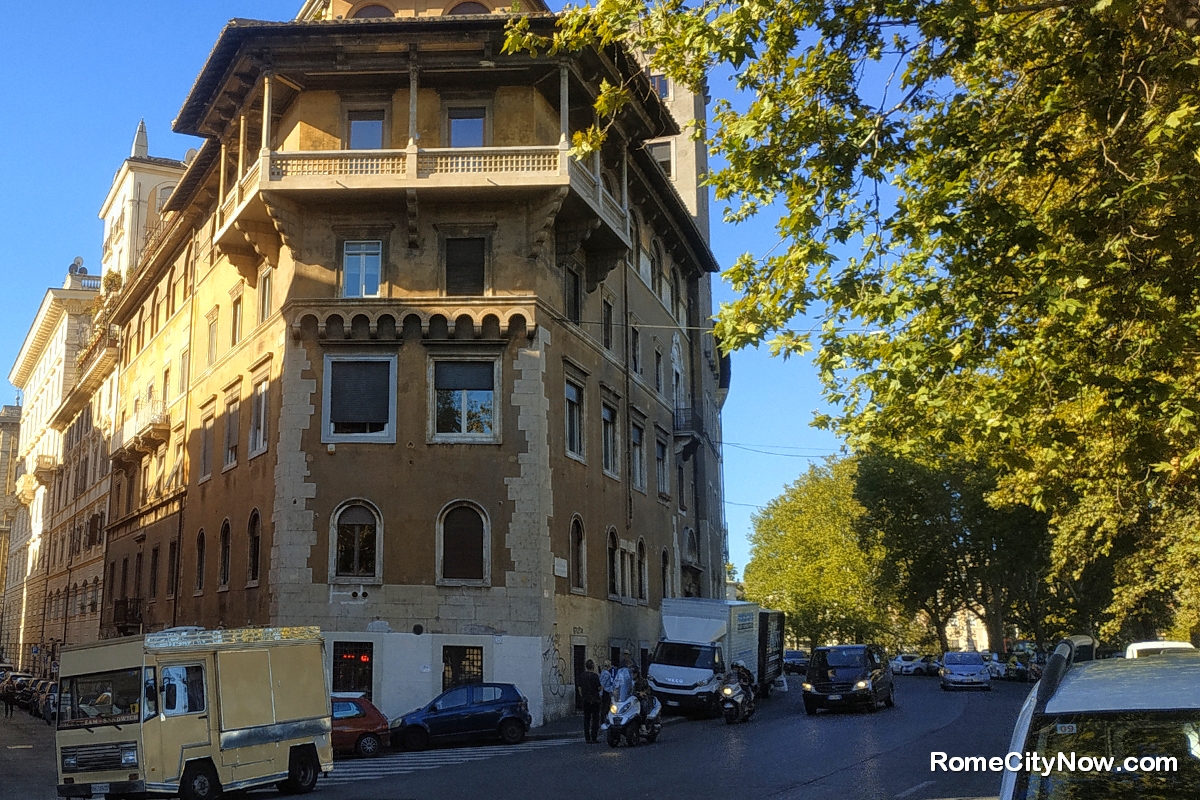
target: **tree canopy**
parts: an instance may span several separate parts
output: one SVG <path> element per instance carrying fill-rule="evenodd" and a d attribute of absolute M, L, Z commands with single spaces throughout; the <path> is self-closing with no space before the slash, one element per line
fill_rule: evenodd
<path fill-rule="evenodd" d="M 816 359 L 833 412 L 817 421 L 846 436 L 852 446 L 916 458 L 986 458 L 1000 469 L 993 504 L 1021 503 L 1050 514 L 1055 574 L 1065 583 L 1084 581 L 1089 568 L 1106 567 L 1115 585 L 1104 632 L 1149 631 L 1173 622 L 1183 633 L 1200 623 L 1200 537 L 1196 536 L 1200 393 L 1200 29 L 1196 5 L 1188 0 L 836 0 L 707 0 L 645 4 L 638 0 L 601 0 L 564 13 L 555 36 L 541 40 L 514 24 L 508 46 L 543 51 L 625 42 L 646 55 L 651 68 L 698 91 L 714 68 L 730 68 L 745 103 L 718 100 L 705 136 L 721 164 L 708 178 L 730 221 L 742 220 L 773 203 L 782 208 L 777 248 L 744 256 L 725 274 L 741 297 L 720 310 L 716 332 L 727 349 L 768 342 L 776 353 L 801 354 L 813 347 L 809 333 L 792 325 L 803 313 L 821 316 Z M 619 111 L 626 87 L 607 87 L 596 104 L 602 120 Z M 575 139 L 585 149 L 605 131 L 602 126 Z"/>

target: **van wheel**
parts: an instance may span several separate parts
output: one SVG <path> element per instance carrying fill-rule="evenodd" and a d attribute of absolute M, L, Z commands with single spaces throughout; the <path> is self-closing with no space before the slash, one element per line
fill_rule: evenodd
<path fill-rule="evenodd" d="M 414 727 L 404 731 L 401 738 L 405 750 L 416 751 L 428 749 L 429 743 L 429 739 L 427 734 L 424 730 Z"/>
<path fill-rule="evenodd" d="M 319 765 L 315 753 L 310 749 L 294 748 L 290 754 L 289 777 L 276 785 L 280 792 L 286 794 L 305 794 L 311 792 L 315 788 L 320 771 Z"/>
<path fill-rule="evenodd" d="M 382 748 L 382 743 L 379 737 L 374 734 L 369 733 L 362 736 L 358 741 L 355 748 L 358 755 L 364 757 L 373 757 L 378 756 Z"/>
<path fill-rule="evenodd" d="M 816 705 L 811 701 L 805 698 L 804 704 L 804 708 L 807 715 L 815 715 L 817 710 Z"/>
<path fill-rule="evenodd" d="M 185 769 L 183 777 L 180 783 L 180 800 L 214 800 L 222 796 L 222 789 L 215 770 L 210 763 L 202 763 L 194 765 L 190 765 Z"/>
<path fill-rule="evenodd" d="M 520 721 L 513 719 L 502 721 L 499 728 L 499 734 L 502 741 L 506 744 L 513 745 L 521 743 L 525 737 L 525 730 L 523 725 Z"/>

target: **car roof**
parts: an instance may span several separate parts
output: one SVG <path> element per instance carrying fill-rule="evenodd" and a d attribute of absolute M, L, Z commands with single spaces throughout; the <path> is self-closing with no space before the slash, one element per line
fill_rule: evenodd
<path fill-rule="evenodd" d="M 1126 648 L 1125 653 L 1126 658 L 1134 658 L 1144 651 L 1177 650 L 1191 650 L 1195 649 L 1193 645 L 1187 642 L 1177 641 L 1144 641 L 1129 644 Z"/>
<path fill-rule="evenodd" d="M 845 645 L 822 646 L 815 649 L 818 650 L 825 651 L 838 650 L 865 649 L 870 645 L 864 644 L 847 644 Z"/>
<path fill-rule="evenodd" d="M 1081 663 L 1068 670 L 1057 690 L 1046 704 L 1045 714 L 1106 711 L 1200 709 L 1200 693 L 1196 689 L 1200 684 L 1200 654 L 1182 651 L 1134 659 L 1108 659 Z"/>

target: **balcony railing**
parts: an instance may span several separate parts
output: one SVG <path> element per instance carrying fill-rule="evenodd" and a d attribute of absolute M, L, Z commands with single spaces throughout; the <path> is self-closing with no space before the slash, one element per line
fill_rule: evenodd
<path fill-rule="evenodd" d="M 704 432 L 704 416 L 699 409 L 691 407 L 680 407 L 674 411 L 674 432 L 678 434 L 699 434 Z"/>
<path fill-rule="evenodd" d="M 36 455 L 34 474 L 35 478 L 44 485 L 49 485 L 58 466 L 57 459 L 51 455 Z"/>
<path fill-rule="evenodd" d="M 277 181 L 291 177 L 324 176 L 383 175 L 403 176 L 407 174 L 407 155 L 405 151 L 381 150 L 377 151 L 328 151 L 272 153 L 270 164 L 270 180 Z"/>
<path fill-rule="evenodd" d="M 138 598 L 116 599 L 105 615 L 109 624 L 119 629 L 121 633 L 128 634 L 138 629 L 142 622 L 142 600 Z"/>
<path fill-rule="evenodd" d="M 170 425 L 170 417 L 166 404 L 161 400 L 143 400 L 140 405 L 137 412 L 115 431 L 111 448 L 113 452 L 130 449 L 135 450 L 141 449 L 152 450 L 168 438 Z"/>
<path fill-rule="evenodd" d="M 110 324 L 97 326 L 92 332 L 87 343 L 77 356 L 76 361 L 77 370 L 81 373 L 85 373 L 107 348 L 118 348 L 120 337 L 120 326 Z"/>

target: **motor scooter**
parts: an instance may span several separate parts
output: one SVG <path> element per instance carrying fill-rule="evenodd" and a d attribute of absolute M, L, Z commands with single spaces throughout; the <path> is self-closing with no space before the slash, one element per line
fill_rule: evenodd
<path fill-rule="evenodd" d="M 720 692 L 723 713 L 726 723 L 730 725 L 743 721 L 748 721 L 752 716 L 755 709 L 745 688 L 735 676 L 724 681 L 721 687 Z"/>
<path fill-rule="evenodd" d="M 619 702 L 613 701 L 609 707 L 605 722 L 601 727 L 601 732 L 605 734 L 610 747 L 618 747 L 623 737 L 628 746 L 636 746 L 643 737 L 649 743 L 655 742 L 662 728 L 661 719 L 662 706 L 657 698 L 652 697 L 650 701 L 651 706 L 644 721 L 641 718 L 641 709 L 639 700 L 635 694 Z"/>

